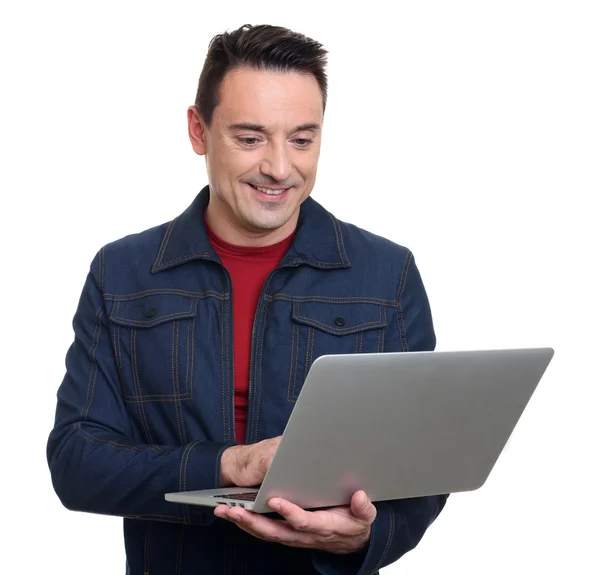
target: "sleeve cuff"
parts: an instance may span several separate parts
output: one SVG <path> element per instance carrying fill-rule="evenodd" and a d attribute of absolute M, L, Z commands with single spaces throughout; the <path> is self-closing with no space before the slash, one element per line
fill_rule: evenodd
<path fill-rule="evenodd" d="M 221 459 L 224 451 L 236 443 L 221 443 L 202 441 L 196 441 L 187 445 L 181 459 L 179 479 L 179 491 L 190 491 L 220 488 L 220 477 Z M 181 504 L 183 509 L 184 517 L 186 523 L 207 525 L 213 523 L 215 519 L 211 508 L 195 505 Z"/>
<path fill-rule="evenodd" d="M 322 575 L 364 575 L 377 573 L 384 562 L 392 541 L 395 528 L 396 517 L 389 505 L 384 502 L 375 503 L 378 512 L 375 520 L 371 527 L 371 533 L 368 545 L 364 550 L 353 554 L 341 555 L 318 551 L 313 552 L 313 566 Z"/>

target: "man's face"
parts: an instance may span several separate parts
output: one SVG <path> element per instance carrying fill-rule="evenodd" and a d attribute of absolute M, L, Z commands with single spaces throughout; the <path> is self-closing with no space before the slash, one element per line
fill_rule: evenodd
<path fill-rule="evenodd" d="M 194 108 L 188 109 L 188 122 L 193 149 L 199 154 L 205 154 L 211 194 L 207 215 L 208 222 L 212 229 L 225 240 L 240 244 L 270 244 L 285 238 L 295 229 L 301 203 L 308 197 L 314 186 L 320 149 L 323 112 L 322 96 L 318 83 L 312 75 L 289 72 L 258 71 L 246 68 L 239 68 L 229 72 L 223 80 L 220 91 L 220 102 L 214 111 L 211 127 L 207 127 Z"/>

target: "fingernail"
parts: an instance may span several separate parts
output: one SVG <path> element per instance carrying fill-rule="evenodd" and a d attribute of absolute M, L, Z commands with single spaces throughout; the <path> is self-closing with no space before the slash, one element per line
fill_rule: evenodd
<path fill-rule="evenodd" d="M 241 516 L 237 514 L 233 514 L 231 517 L 234 521 L 238 522 L 241 521 Z"/>

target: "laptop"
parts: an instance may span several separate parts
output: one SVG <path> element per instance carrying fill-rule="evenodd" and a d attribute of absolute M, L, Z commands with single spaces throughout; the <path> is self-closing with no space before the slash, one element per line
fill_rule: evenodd
<path fill-rule="evenodd" d="M 222 504 L 246 508 L 258 513 L 272 513 L 266 502 L 273 497 L 282 497 L 305 509 L 347 505 L 356 490 L 364 490 L 373 502 L 476 490 L 484 484 L 543 375 L 554 353 L 550 347 L 506 350 L 442 351 L 325 355 L 316 359 L 310 369 L 263 483 L 255 488 L 233 487 L 165 494 L 166 501 L 212 507 Z"/>

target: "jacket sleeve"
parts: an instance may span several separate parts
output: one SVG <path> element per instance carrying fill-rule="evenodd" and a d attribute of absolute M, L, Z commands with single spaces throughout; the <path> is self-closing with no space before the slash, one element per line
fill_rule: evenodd
<path fill-rule="evenodd" d="M 438 495 L 425 497 L 379 502 L 375 503 L 378 515 L 371 527 L 370 541 L 364 551 L 346 556 L 319 552 L 313 553 L 313 565 L 323 575 L 362 575 L 375 574 L 382 568 L 394 562 L 417 545 L 430 525 L 437 517 L 445 505 L 448 495 Z M 403 351 L 430 351 L 435 349 L 436 340 L 428 298 L 412 253 L 408 252 L 404 265 L 397 293 L 397 306 L 396 319 Z"/>
<path fill-rule="evenodd" d="M 47 445 L 47 456 L 54 489 L 64 505 L 71 510 L 185 523 L 202 523 L 203 515 L 198 507 L 166 502 L 163 495 L 168 492 L 215 488 L 219 486 L 221 454 L 230 444 L 205 441 L 196 441 L 180 447 L 140 444 L 133 441 L 127 410 L 122 398 L 117 368 L 110 341 L 99 272 L 102 262 L 102 250 L 95 258 L 85 284 L 73 322 L 75 337 L 66 357 L 66 374 L 58 391 L 55 423 Z"/>

